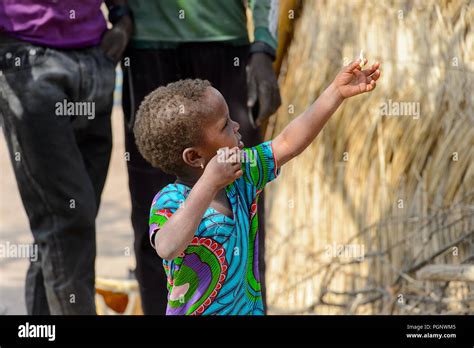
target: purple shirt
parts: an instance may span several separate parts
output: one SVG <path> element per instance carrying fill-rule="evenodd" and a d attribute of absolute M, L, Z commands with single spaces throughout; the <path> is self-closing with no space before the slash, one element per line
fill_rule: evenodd
<path fill-rule="evenodd" d="M 101 8 L 102 0 L 0 0 L 0 32 L 5 32 L 14 37 L 35 44 L 59 48 L 81 48 L 100 44 L 102 36 L 107 27 Z"/>

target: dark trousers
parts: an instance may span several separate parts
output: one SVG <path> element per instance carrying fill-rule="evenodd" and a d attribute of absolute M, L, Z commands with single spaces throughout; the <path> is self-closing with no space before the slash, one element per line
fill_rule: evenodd
<path fill-rule="evenodd" d="M 41 47 L 11 39 L 2 39 L 0 47 L 0 94 L 0 118 L 20 193 L 38 251 L 38 260 L 30 263 L 26 280 L 26 302 L 28 314 L 95 314 L 94 266 L 96 253 L 95 230 L 95 220 L 109 163 L 112 143 L 110 118 L 115 76 L 114 64 L 97 48 L 64 51 Z M 58 106 L 65 101 L 71 102 L 85 101 L 89 103 L 89 111 L 95 112 L 76 114 L 78 109 L 70 110 L 76 116 L 69 116 L 68 110 Z"/>
<path fill-rule="evenodd" d="M 181 79 L 192 78 L 207 79 L 221 92 L 228 104 L 231 118 L 240 123 L 240 132 L 247 147 L 255 146 L 262 141 L 259 132 L 250 125 L 246 105 L 247 100 L 246 69 L 248 50 L 248 46 L 233 46 L 222 43 L 185 43 L 175 49 L 143 50 L 129 48 L 125 54 L 125 62 L 129 62 L 130 66 L 124 66 L 123 105 L 126 126 L 125 131 L 126 150 L 130 155 L 130 159 L 127 163 L 132 204 L 132 222 L 135 236 L 136 276 L 140 286 L 143 310 L 145 314 L 165 314 L 167 299 L 166 277 L 162 265 L 162 261 L 150 245 L 148 233 L 148 223 L 150 207 L 154 195 L 166 185 L 175 181 L 175 177 L 168 175 L 149 165 L 138 152 L 132 130 L 134 115 L 144 97 L 156 88 Z M 264 220 L 264 198 L 262 194 L 259 205 L 259 266 L 263 297 L 265 305 Z"/>

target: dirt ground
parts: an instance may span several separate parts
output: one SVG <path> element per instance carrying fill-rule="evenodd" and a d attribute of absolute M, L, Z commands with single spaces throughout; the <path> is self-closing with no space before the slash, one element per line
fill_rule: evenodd
<path fill-rule="evenodd" d="M 116 106 L 112 114 L 113 134 L 113 151 L 107 180 L 97 221 L 97 246 L 96 275 L 101 276 L 123 278 L 128 277 L 128 269 L 133 269 L 135 264 L 133 249 L 133 233 L 130 221 L 130 201 L 127 183 L 128 178 L 124 156 L 123 123 L 123 115 L 120 107 Z M 0 244 L 29 243 L 33 241 L 26 215 L 22 205 L 8 154 L 3 133 L 0 137 Z M 0 314 L 26 314 L 24 295 L 25 277 L 29 262 L 29 259 L 0 257 Z"/>

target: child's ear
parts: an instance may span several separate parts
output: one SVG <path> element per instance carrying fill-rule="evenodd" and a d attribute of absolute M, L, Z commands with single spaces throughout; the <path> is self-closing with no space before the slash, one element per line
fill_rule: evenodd
<path fill-rule="evenodd" d="M 192 167 L 199 168 L 200 168 L 203 163 L 204 165 L 204 159 L 198 152 L 195 148 L 191 147 L 192 148 L 187 148 L 183 150 L 182 157 L 183 161 L 188 165 Z"/>

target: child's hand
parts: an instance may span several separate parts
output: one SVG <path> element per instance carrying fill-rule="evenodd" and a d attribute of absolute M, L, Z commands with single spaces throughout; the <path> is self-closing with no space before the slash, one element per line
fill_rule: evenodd
<path fill-rule="evenodd" d="M 342 97 L 345 98 L 351 97 L 362 93 L 372 91 L 376 86 L 376 82 L 380 76 L 380 63 L 375 63 L 370 69 L 362 70 L 360 66 L 362 60 L 357 59 L 341 70 L 338 74 L 333 82 L 333 84 L 339 92 Z M 364 57 L 363 65 L 367 63 L 367 61 Z"/>
<path fill-rule="evenodd" d="M 241 150 L 237 147 L 232 148 L 224 148 L 219 150 L 216 156 L 213 157 L 206 166 L 203 175 L 210 185 L 219 190 L 225 187 L 243 175 L 243 172 L 241 166 Z"/>

